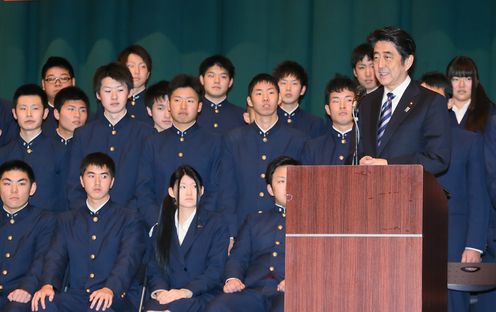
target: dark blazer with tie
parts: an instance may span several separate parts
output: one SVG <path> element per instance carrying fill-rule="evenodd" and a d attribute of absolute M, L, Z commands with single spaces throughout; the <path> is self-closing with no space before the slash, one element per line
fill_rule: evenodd
<path fill-rule="evenodd" d="M 167 269 L 160 267 L 155 259 L 155 253 L 151 254 L 148 266 L 148 288 L 152 294 L 155 290 L 186 289 L 192 291 L 193 295 L 191 299 L 175 301 L 167 306 L 161 305 L 152 305 L 153 309 L 164 308 L 181 311 L 204 311 L 205 306 L 215 295 L 220 293 L 223 285 L 222 276 L 227 255 L 229 240 L 227 226 L 221 216 L 216 213 L 201 209 L 195 215 L 182 244 L 180 246 L 175 226 L 173 226 L 168 265 Z M 156 241 L 156 230 L 152 236 L 152 245 Z M 150 304 L 158 302 L 153 300 L 146 306 L 150 309 Z"/>
<path fill-rule="evenodd" d="M 359 104 L 360 114 L 359 124 L 361 137 L 359 148 L 361 157 L 367 155 L 377 158 L 385 158 L 389 164 L 422 164 L 425 170 L 433 174 L 443 173 L 448 167 L 450 159 L 451 147 L 450 122 L 447 107 L 446 99 L 438 94 L 422 87 L 415 81 L 411 81 L 402 96 L 389 122 L 382 138 L 380 147 L 377 147 L 377 132 L 384 89 L 381 87 L 361 99 Z"/>

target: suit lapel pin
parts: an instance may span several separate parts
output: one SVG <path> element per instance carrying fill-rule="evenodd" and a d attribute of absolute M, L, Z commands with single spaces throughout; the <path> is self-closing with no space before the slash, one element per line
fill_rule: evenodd
<path fill-rule="evenodd" d="M 196 228 L 197 226 L 197 229 L 203 229 L 203 225 L 201 224 L 197 224 Z"/>
<path fill-rule="evenodd" d="M 404 112 L 409 112 L 409 111 L 412 107 L 414 105 L 413 102 L 410 102 L 408 106 L 405 108 Z"/>

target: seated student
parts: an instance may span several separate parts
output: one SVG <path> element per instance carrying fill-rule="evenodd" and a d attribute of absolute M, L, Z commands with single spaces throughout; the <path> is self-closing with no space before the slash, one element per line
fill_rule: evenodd
<path fill-rule="evenodd" d="M 222 55 L 214 55 L 203 60 L 199 67 L 199 79 L 204 88 L 205 94 L 202 99 L 203 109 L 198 118 L 198 124 L 204 128 L 209 130 L 217 134 L 223 134 L 234 128 L 244 125 L 243 118 L 243 109 L 231 103 L 227 99 L 228 92 L 232 86 L 235 73 L 235 67 L 229 59 Z"/>
<path fill-rule="evenodd" d="M 169 83 L 170 82 L 162 80 L 148 88 L 145 93 L 145 104 L 148 114 L 152 117 L 154 124 L 154 128 L 158 131 L 156 132 L 161 132 L 171 127 L 172 125 L 172 121 L 169 106 L 169 99 L 167 91 Z"/>
<path fill-rule="evenodd" d="M 300 158 L 304 144 L 307 138 L 301 131 L 289 127 L 285 120 L 281 120 L 277 114 L 277 108 L 280 101 L 279 88 L 276 81 L 271 75 L 261 73 L 255 76 L 251 81 L 248 87 L 248 105 L 252 107 L 254 112 L 254 123 L 231 130 L 225 135 L 222 159 L 221 164 L 220 189 L 218 205 L 228 223 L 231 237 L 235 238 L 239 227 L 243 222 L 246 216 L 252 212 L 270 209 L 272 202 L 268 195 L 265 180 L 265 169 L 271 160 L 281 155 L 288 155 L 296 159 Z"/>
<path fill-rule="evenodd" d="M 52 133 L 57 127 L 57 122 L 54 116 L 54 101 L 57 93 L 64 88 L 75 85 L 75 80 L 73 67 L 65 58 L 57 56 L 53 56 L 48 58 L 42 68 L 41 77 L 41 86 L 46 93 L 48 98 L 48 108 L 49 112 L 43 124 L 43 130 L 47 133 Z"/>
<path fill-rule="evenodd" d="M 221 137 L 203 129 L 196 121 L 198 114 L 202 108 L 201 98 L 203 91 L 198 78 L 182 74 L 173 78 L 169 85 L 170 102 L 169 107 L 172 119 L 173 127 L 152 136 L 145 142 L 142 155 L 139 161 L 139 172 L 136 190 L 137 206 L 144 217 L 149 227 L 156 223 L 162 202 L 167 193 L 168 178 L 178 166 L 186 164 L 193 166 L 205 180 L 205 195 L 202 199 L 203 208 L 209 210 L 217 210 L 216 202 L 218 189 L 219 169 L 221 158 Z"/>
<path fill-rule="evenodd" d="M 365 91 L 361 93 L 367 94 L 372 92 L 378 88 L 379 84 L 376 78 L 374 70 L 373 57 L 374 52 L 372 46 L 368 43 L 363 43 L 354 48 L 352 52 L 351 60 L 351 64 L 354 76 L 360 85 L 360 89 Z"/>
<path fill-rule="evenodd" d="M 44 267 L 40 282 L 41 288 L 33 295 L 32 306 L 33 311 L 136 311 L 139 298 L 137 275 L 144 256 L 147 234 L 142 220 L 136 211 L 128 209 L 111 201 L 109 192 L 114 183 L 115 167 L 113 160 L 107 155 L 102 153 L 91 153 L 84 158 L 80 167 L 80 182 L 87 194 L 86 203 L 59 216 L 50 251 L 46 254 Z M 67 277 L 68 285 L 67 292 L 62 292 L 64 275 L 68 266 L 70 269 Z"/>
<path fill-rule="evenodd" d="M 216 298 L 209 306 L 207 311 L 211 312 L 222 311 L 250 312 L 257 311 L 284 311 L 285 271 L 285 244 L 286 188 L 287 166 L 296 165 L 300 163 L 284 155 L 273 160 L 267 167 L 265 177 L 269 194 L 275 198 L 275 203 L 270 210 L 260 211 L 249 215 L 242 226 L 227 263 L 224 274 L 225 280 L 224 293 Z"/>
<path fill-rule="evenodd" d="M 119 178 L 115 183 L 111 191 L 113 201 L 122 206 L 127 206 L 131 208 L 136 208 L 134 194 L 138 172 L 138 164 L 145 139 L 153 133 L 153 128 L 142 122 L 131 118 L 126 109 L 126 104 L 132 84 L 132 78 L 128 68 L 118 63 L 111 63 L 98 68 L 95 73 L 93 83 L 94 90 L 104 109 L 103 117 L 89 122 L 83 127 L 76 129 L 70 157 L 70 164 L 67 182 L 69 205 L 70 209 L 80 207 L 84 202 L 84 193 L 80 185 L 78 167 L 85 155 L 95 152 L 104 152 L 109 154 L 116 164 L 117 168 L 116 174 Z"/>
<path fill-rule="evenodd" d="M 151 293 L 151 299 L 145 305 L 145 309 L 179 311 L 205 311 L 206 304 L 221 292 L 222 282 L 222 275 L 227 255 L 226 251 L 229 243 L 227 227 L 221 216 L 205 210 L 198 204 L 204 191 L 203 183 L 199 174 L 191 167 L 186 165 L 180 167 L 172 174 L 168 189 L 168 194 L 164 200 L 159 222 L 154 228 L 152 237 L 154 246 L 154 252 L 148 266 L 148 287 Z"/>
<path fill-rule="evenodd" d="M 39 286 L 38 281 L 42 271 L 43 257 L 49 249 L 49 245 L 56 219 L 49 213 L 34 207 L 29 203 L 29 199 L 36 191 L 36 185 L 34 173 L 30 166 L 23 161 L 13 160 L 0 164 L 0 196 L 3 203 L 3 210 L 0 216 L 0 236 L 2 240 L 0 247 L 0 267 L 2 271 L 0 278 L 0 310 L 4 312 L 23 311 L 31 311 L 30 301 L 32 295 Z"/>
<path fill-rule="evenodd" d="M 86 94 L 78 87 L 71 86 L 63 89 L 56 95 L 54 102 L 54 116 L 58 123 L 58 125 L 54 132 L 52 133 L 53 137 L 65 147 L 70 147 L 72 144 L 72 137 L 73 139 L 75 129 L 85 125 L 88 118 L 89 110 L 89 100 Z"/>
<path fill-rule="evenodd" d="M 278 109 L 278 116 L 290 126 L 303 132 L 311 138 L 315 138 L 325 133 L 326 128 L 326 124 L 323 119 L 301 110 L 300 103 L 304 96 L 307 89 L 308 80 L 307 73 L 301 65 L 292 61 L 285 61 L 277 66 L 273 72 L 273 76 L 278 82 L 282 101 Z"/>
<path fill-rule="evenodd" d="M 19 131 L 15 139 L 8 144 L 0 148 L 0 163 L 9 160 L 19 159 L 25 161 L 32 167 L 38 182 L 37 192 L 31 198 L 30 203 L 39 208 L 55 211 L 62 211 L 67 209 L 65 199 L 60 191 L 64 184 L 65 171 L 67 166 L 65 151 L 58 143 L 42 131 L 42 122 L 48 113 L 46 93 L 38 85 L 32 84 L 28 84 L 22 86 L 17 89 L 14 95 L 12 112 L 19 126 Z"/>
<path fill-rule="evenodd" d="M 325 110 L 333 122 L 326 134 L 318 138 L 307 141 L 303 150 L 302 159 L 302 163 L 306 165 L 337 165 L 350 164 L 352 153 L 354 149 L 354 140 L 355 136 L 352 130 L 354 125 L 352 113 L 354 104 L 356 100 L 356 83 L 348 77 L 340 75 L 336 75 L 333 79 L 328 82 L 325 92 Z"/>

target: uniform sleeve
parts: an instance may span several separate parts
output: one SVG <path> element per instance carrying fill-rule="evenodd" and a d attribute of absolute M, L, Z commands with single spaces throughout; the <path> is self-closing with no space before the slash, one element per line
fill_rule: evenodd
<path fill-rule="evenodd" d="M 63 279 L 68 263 L 68 253 L 66 237 L 63 228 L 63 217 L 59 217 L 56 224 L 51 242 L 50 250 L 46 254 L 44 261 L 44 267 L 40 285 L 50 284 L 56 289 L 61 290 L 63 286 Z"/>
<path fill-rule="evenodd" d="M 493 114 L 488 124 L 484 134 L 484 151 L 486 167 L 488 188 L 493 207 L 496 209 L 496 161 L 494 161 L 496 158 L 496 114 Z"/>
<path fill-rule="evenodd" d="M 467 237 L 465 246 L 481 250 L 485 249 L 490 208 L 491 205 L 486 186 L 486 179 L 484 163 L 483 146 L 482 140 L 480 136 L 476 136 L 474 141 L 470 149 L 470 161 L 468 162 L 466 170 L 468 178 L 467 184 L 468 188 L 468 199 L 469 209 Z"/>
<path fill-rule="evenodd" d="M 218 211 L 224 218 L 228 226 L 229 236 L 236 237 L 238 228 L 236 214 L 237 207 L 236 206 L 236 200 L 238 197 L 238 190 L 235 172 L 235 156 L 233 152 L 233 147 L 228 134 L 224 141 L 222 153 L 222 162 L 220 165 L 220 175 L 219 182 L 221 191 L 219 195 L 218 206 L 219 207 Z"/>
<path fill-rule="evenodd" d="M 224 276 L 225 280 L 229 278 L 236 278 L 243 281 L 250 262 L 252 250 L 251 226 L 250 221 L 252 217 L 248 216 L 242 226 L 239 234 L 236 240 L 226 265 Z"/>
<path fill-rule="evenodd" d="M 212 155 L 210 155 L 211 161 L 209 171 L 209 176 L 204 178 L 208 179 L 206 184 L 205 193 L 202 197 L 202 205 L 206 210 L 213 211 L 218 211 L 218 205 L 219 187 L 220 189 L 219 180 L 221 167 L 222 151 L 222 143 L 220 137 L 216 137 L 212 151 Z"/>
<path fill-rule="evenodd" d="M 75 209 L 84 205 L 85 199 L 86 197 L 83 189 L 80 183 L 80 172 L 79 170 L 81 162 L 84 156 L 83 153 L 83 143 L 81 137 L 78 132 L 76 128 L 73 144 L 68 161 L 69 164 L 67 176 L 67 181 L 66 185 L 67 189 L 67 197 L 69 209 Z"/>

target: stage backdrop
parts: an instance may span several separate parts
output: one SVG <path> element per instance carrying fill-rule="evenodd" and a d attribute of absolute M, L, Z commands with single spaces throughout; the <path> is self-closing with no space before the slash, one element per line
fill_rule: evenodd
<path fill-rule="evenodd" d="M 414 77 L 418 79 L 424 71 L 437 70 L 444 71 L 449 60 L 456 55 L 464 54 L 473 57 L 478 64 L 482 81 L 492 98 L 496 99 L 496 4 L 493 0 L 441 0 L 206 0 L 52 0 L 10 1 L 1 0 L 0 5 L 0 97 L 10 99 L 18 85 L 30 82 L 39 83 L 41 66 L 50 55 L 65 56 L 74 66 L 78 85 L 91 94 L 94 107 L 95 101 L 91 85 L 92 74 L 99 65 L 112 61 L 120 50 L 132 43 L 141 44 L 149 51 L 153 59 L 152 83 L 162 79 L 169 79 L 181 72 L 198 74 L 198 66 L 202 59 L 214 53 L 221 53 L 231 58 L 236 67 L 235 83 L 229 97 L 240 106 L 245 106 L 247 83 L 258 72 L 270 72 L 279 62 L 289 59 L 299 62 L 308 70 L 310 86 L 302 107 L 323 116 L 324 86 L 336 73 L 351 74 L 350 53 L 353 47 L 363 42 L 372 30 L 387 25 L 397 25 L 411 33 L 418 44 Z"/>

